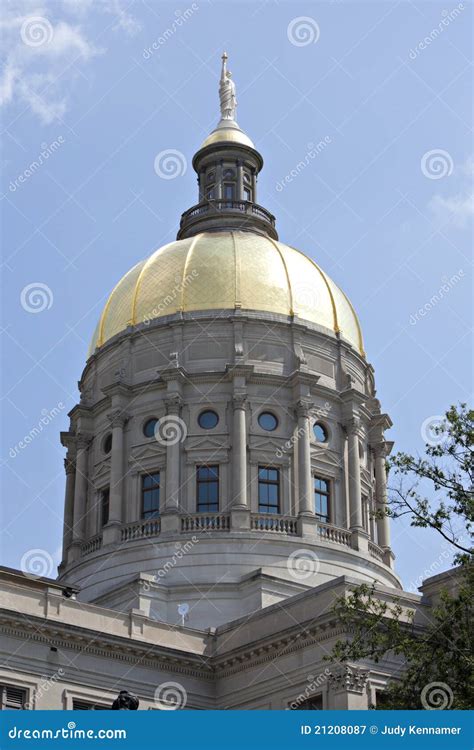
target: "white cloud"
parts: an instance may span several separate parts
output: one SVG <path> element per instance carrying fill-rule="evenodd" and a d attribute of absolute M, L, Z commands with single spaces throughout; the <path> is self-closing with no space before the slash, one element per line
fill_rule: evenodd
<path fill-rule="evenodd" d="M 5 106 L 14 104 L 28 108 L 46 125 L 63 116 L 67 110 L 72 83 L 80 75 L 80 68 L 105 50 L 97 45 L 91 37 L 89 29 L 92 14 L 98 12 L 110 14 L 115 17 L 114 27 L 128 34 L 135 34 L 140 25 L 123 8 L 120 0 L 100 0 L 94 3 L 90 0 L 59 0 L 46 6 L 32 0 L 18 0 L 5 7 L 0 24 L 3 39 L 4 63 L 0 76 L 0 104 Z"/>
<path fill-rule="evenodd" d="M 471 219 L 474 215 L 474 191 L 473 186 L 474 164 L 474 157 L 470 156 L 456 171 L 460 174 L 467 176 L 468 179 L 465 184 L 456 194 L 445 197 L 438 194 L 432 197 L 428 205 L 435 218 L 443 223 L 449 221 L 457 228 L 461 229 L 466 227 Z"/>

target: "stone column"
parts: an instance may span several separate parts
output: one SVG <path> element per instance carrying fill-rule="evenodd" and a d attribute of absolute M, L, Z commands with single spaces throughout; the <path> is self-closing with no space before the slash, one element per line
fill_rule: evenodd
<path fill-rule="evenodd" d="M 252 200 L 255 204 L 257 202 L 256 199 L 256 181 L 257 181 L 255 169 L 252 169 Z"/>
<path fill-rule="evenodd" d="M 63 546 L 62 559 L 64 562 L 67 558 L 67 551 L 72 541 L 73 533 L 74 492 L 75 484 L 75 461 L 68 455 L 64 460 L 64 464 L 66 476 L 63 528 Z"/>
<path fill-rule="evenodd" d="M 215 186 L 216 199 L 221 200 L 223 197 L 223 166 L 221 161 L 216 167 L 216 179 Z"/>
<path fill-rule="evenodd" d="M 79 435 L 76 444 L 77 448 L 76 455 L 76 464 L 74 494 L 73 521 L 72 530 L 72 540 L 68 561 L 73 561 L 79 558 L 81 545 L 84 539 L 86 508 L 88 484 L 88 450 L 90 442 L 90 438 L 83 435 Z"/>
<path fill-rule="evenodd" d="M 247 445 L 246 422 L 246 399 L 245 395 L 234 395 L 233 400 L 233 443 L 232 445 L 233 485 L 232 508 L 248 510 L 247 491 Z"/>
<path fill-rule="evenodd" d="M 354 417 L 347 423 L 348 445 L 349 494 L 349 509 L 350 513 L 349 528 L 356 531 L 363 529 L 362 518 L 362 506 L 361 485 L 360 468 L 359 445 L 359 430 L 360 422 L 358 418 Z"/>
<path fill-rule="evenodd" d="M 375 473 L 375 488 L 377 517 L 376 521 L 377 529 L 377 537 L 378 545 L 384 549 L 384 562 L 391 567 L 393 567 L 393 557 L 390 547 L 390 529 L 389 518 L 386 514 L 387 506 L 386 458 L 390 451 L 390 447 L 383 441 L 373 446 L 374 455 Z"/>
<path fill-rule="evenodd" d="M 111 423 L 112 431 L 112 439 L 109 492 L 109 517 L 108 522 L 103 531 L 103 545 L 119 541 L 120 535 L 120 527 L 123 521 L 123 490 L 124 468 L 124 427 L 129 417 L 122 410 L 118 409 L 108 415 Z"/>
<path fill-rule="evenodd" d="M 205 172 L 206 171 L 202 170 L 199 173 L 198 179 L 199 193 L 199 203 L 203 202 L 205 199 Z"/>
<path fill-rule="evenodd" d="M 304 402 L 299 402 L 296 409 L 297 413 L 298 423 L 297 435 L 298 439 L 297 445 L 298 461 L 298 477 L 299 501 L 298 506 L 300 515 L 314 516 L 314 503 L 313 482 L 311 470 L 310 437 L 310 418 L 309 405 Z"/>
<path fill-rule="evenodd" d="M 369 708 L 368 679 L 368 670 L 357 667 L 352 667 L 342 664 L 334 668 L 329 678 L 329 703 L 328 708 L 334 710 L 366 710 Z"/>
<path fill-rule="evenodd" d="M 167 414 L 161 421 L 161 426 L 158 433 L 161 444 L 166 446 L 166 478 L 165 495 L 163 509 L 160 513 L 162 517 L 162 532 L 177 532 L 179 528 L 180 467 L 181 457 L 181 444 L 186 436 L 186 426 L 180 416 L 182 401 L 180 395 L 175 393 L 165 399 Z"/>

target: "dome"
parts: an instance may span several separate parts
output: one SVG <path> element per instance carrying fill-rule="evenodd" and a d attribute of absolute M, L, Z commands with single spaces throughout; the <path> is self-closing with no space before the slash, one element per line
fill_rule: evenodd
<path fill-rule="evenodd" d="M 211 132 L 203 142 L 200 147 L 200 150 L 210 145 L 218 143 L 236 143 L 253 148 L 255 147 L 251 139 L 238 127 L 232 127 L 218 126 L 215 130 Z"/>
<path fill-rule="evenodd" d="M 89 354 L 128 327 L 179 312 L 186 312 L 237 309 L 258 311 L 296 317 L 338 334 L 364 357 L 361 329 L 353 307 L 343 292 L 319 267 L 316 263 L 297 249 L 259 234 L 242 231 L 203 232 L 195 236 L 169 243 L 155 251 L 148 259 L 138 263 L 120 280 L 108 297 L 92 341 Z"/>

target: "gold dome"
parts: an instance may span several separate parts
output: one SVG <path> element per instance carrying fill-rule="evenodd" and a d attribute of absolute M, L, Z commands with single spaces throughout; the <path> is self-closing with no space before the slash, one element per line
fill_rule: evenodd
<path fill-rule="evenodd" d="M 219 127 L 212 131 L 203 142 L 199 148 L 202 149 L 209 145 L 223 142 L 224 143 L 236 143 L 247 146 L 254 149 L 255 147 L 251 139 L 238 127 Z"/>
<path fill-rule="evenodd" d="M 205 233 L 167 244 L 156 251 L 146 260 L 139 262 L 117 284 L 108 298 L 91 343 L 89 354 L 128 327 L 178 312 L 187 312 L 232 309 L 250 310 L 295 316 L 338 333 L 363 356 L 364 352 L 360 325 L 351 303 L 335 283 L 309 258 L 298 250 L 264 236 L 244 231 Z"/>

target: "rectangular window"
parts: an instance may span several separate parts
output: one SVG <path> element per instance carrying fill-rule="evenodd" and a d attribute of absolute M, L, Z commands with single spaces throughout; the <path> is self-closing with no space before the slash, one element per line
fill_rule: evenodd
<path fill-rule="evenodd" d="M 268 467 L 259 467 L 258 472 L 258 491 L 259 513 L 280 513 L 280 492 L 279 469 Z"/>
<path fill-rule="evenodd" d="M 207 190 L 206 196 L 208 200 L 213 200 L 215 197 L 215 193 L 214 188 L 211 188 Z"/>
<path fill-rule="evenodd" d="M 160 503 L 160 473 L 156 472 L 142 476 L 142 518 L 147 519 L 159 517 Z"/>
<path fill-rule="evenodd" d="M 100 506 L 101 522 L 101 526 L 104 527 L 108 523 L 109 519 L 109 507 L 110 493 L 110 489 L 107 487 L 101 491 L 100 498 Z"/>
<path fill-rule="evenodd" d="M 83 700 L 77 699 L 73 699 L 73 710 L 108 710 L 112 707 L 108 705 L 98 704 Z"/>
<path fill-rule="evenodd" d="M 328 481 L 317 476 L 313 476 L 313 482 L 314 494 L 315 514 L 318 519 L 323 522 L 328 523 L 329 519 L 330 485 Z"/>
<path fill-rule="evenodd" d="M 244 195 L 244 200 L 247 201 L 251 201 L 251 192 L 249 188 L 244 187 L 243 193 Z"/>
<path fill-rule="evenodd" d="M 225 200 L 233 200 L 234 198 L 234 185 L 232 184 L 226 184 L 225 182 L 224 187 L 224 196 L 223 196 Z"/>
<path fill-rule="evenodd" d="M 361 501 L 362 509 L 362 521 L 363 527 L 366 532 L 368 531 L 369 521 L 369 515 L 368 498 L 366 495 L 362 495 Z"/>
<path fill-rule="evenodd" d="M 317 695 L 313 696 L 296 705 L 294 704 L 290 704 L 290 707 L 295 707 L 295 710 L 323 710 L 322 693 Z"/>
<path fill-rule="evenodd" d="M 197 490 L 196 494 L 197 502 L 197 512 L 218 512 L 219 508 L 219 466 L 198 466 L 196 470 L 197 484 Z"/>
<path fill-rule="evenodd" d="M 25 707 L 27 690 L 7 685 L 0 685 L 0 710 L 23 710 Z"/>

